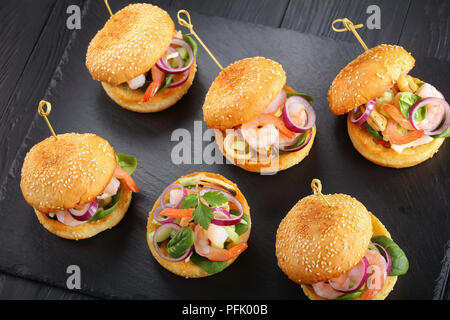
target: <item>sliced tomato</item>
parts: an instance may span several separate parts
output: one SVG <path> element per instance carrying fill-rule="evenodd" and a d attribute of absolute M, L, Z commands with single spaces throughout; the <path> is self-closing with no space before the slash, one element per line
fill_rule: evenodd
<path fill-rule="evenodd" d="M 114 177 L 118 178 L 118 179 L 123 181 L 131 191 L 135 192 L 139 192 L 140 191 L 139 189 L 132 178 L 131 177 L 125 170 L 117 166 L 114 172 Z"/>
<path fill-rule="evenodd" d="M 386 148 L 390 148 L 391 146 L 390 142 L 386 141 L 382 139 L 378 139 L 376 142 Z"/>
<path fill-rule="evenodd" d="M 192 217 L 192 213 L 196 210 L 194 208 L 186 209 L 167 208 L 160 213 L 161 216 L 164 216 L 176 218 L 187 218 Z"/>
<path fill-rule="evenodd" d="M 383 105 L 383 109 L 389 114 L 389 116 L 393 119 L 401 126 L 405 129 L 409 130 L 414 131 L 415 129 L 412 125 L 408 119 L 406 119 L 398 108 L 392 105 Z"/>
<path fill-rule="evenodd" d="M 420 130 L 412 131 L 404 135 L 400 132 L 399 131 L 397 127 L 397 123 L 393 120 L 389 118 L 387 126 L 384 132 L 383 133 L 384 136 L 388 138 L 390 143 L 394 144 L 399 145 L 407 144 L 416 140 L 420 138 L 424 135 L 424 130 Z"/>

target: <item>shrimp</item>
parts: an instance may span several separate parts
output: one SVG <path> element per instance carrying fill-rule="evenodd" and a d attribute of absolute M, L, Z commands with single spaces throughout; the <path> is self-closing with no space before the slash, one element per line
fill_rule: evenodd
<path fill-rule="evenodd" d="M 405 118 L 398 108 L 392 105 L 387 104 L 383 106 L 384 111 L 388 113 L 390 117 L 394 119 L 397 123 L 405 129 L 410 130 L 415 130 L 415 129 L 410 122 L 410 121 Z"/>
<path fill-rule="evenodd" d="M 326 282 L 321 282 L 317 283 L 312 285 L 312 286 L 316 294 L 323 298 L 333 300 L 343 295 L 344 293 L 338 291 L 332 288 L 330 284 Z"/>
<path fill-rule="evenodd" d="M 251 121 L 242 125 L 241 130 L 243 136 L 249 145 L 255 149 L 263 149 L 279 142 L 280 137 L 288 140 L 293 139 L 296 135 L 296 133 L 289 130 L 281 119 L 271 114 L 261 114 Z"/>
<path fill-rule="evenodd" d="M 197 254 L 210 260 L 211 261 L 216 261 L 223 262 L 228 261 L 237 257 L 245 250 L 248 246 L 246 242 L 242 242 L 228 249 L 215 248 L 210 245 L 208 236 L 207 231 L 202 228 L 198 223 L 194 229 L 194 247 Z"/>
<path fill-rule="evenodd" d="M 117 178 L 124 181 L 127 186 L 131 191 L 135 192 L 139 192 L 139 189 L 132 178 L 131 177 L 125 170 L 119 167 L 116 167 L 116 168 L 113 175 Z"/>
<path fill-rule="evenodd" d="M 144 94 L 142 102 L 147 102 L 156 95 L 157 92 L 160 88 L 165 78 L 165 72 L 161 71 L 156 65 L 151 68 L 151 71 L 152 81 L 146 90 Z"/>
<path fill-rule="evenodd" d="M 445 111 L 444 107 L 442 104 L 436 103 L 430 103 L 426 104 L 427 112 L 426 118 L 421 121 L 417 123 L 418 127 L 426 131 L 431 131 L 435 129 L 441 124 L 444 117 Z"/>
<path fill-rule="evenodd" d="M 368 270 L 371 274 L 368 279 L 366 283 L 367 286 L 362 295 L 357 299 L 362 300 L 372 300 L 384 287 L 385 283 L 387 279 L 387 263 L 383 256 L 376 250 L 367 250 L 365 254 L 370 266 Z"/>
<path fill-rule="evenodd" d="M 389 119 L 388 124 L 386 129 L 383 133 L 383 135 L 389 139 L 390 143 L 398 145 L 406 144 L 414 141 L 420 138 L 424 135 L 424 130 L 420 130 L 412 131 L 404 135 L 403 135 L 398 131 L 397 127 L 397 123 L 391 119 Z"/>

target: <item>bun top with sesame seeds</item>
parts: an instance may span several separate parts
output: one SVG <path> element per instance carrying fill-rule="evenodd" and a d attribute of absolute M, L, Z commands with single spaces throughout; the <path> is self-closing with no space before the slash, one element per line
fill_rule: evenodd
<path fill-rule="evenodd" d="M 294 206 L 280 224 L 276 236 L 276 253 L 279 267 L 291 280 L 299 284 L 312 284 L 338 277 L 351 269 L 360 262 L 368 247 L 372 234 L 372 224 L 370 215 L 364 205 L 352 197 L 344 194 L 323 195 L 331 206 L 319 195 L 312 195 L 302 199 Z"/>
<path fill-rule="evenodd" d="M 270 103 L 282 89 L 286 82 L 286 75 L 281 65 L 275 61 L 261 57 L 254 57 L 237 61 L 230 65 L 220 72 L 212 84 L 206 96 L 203 108 L 204 119 L 208 127 L 223 130 L 248 122 L 257 116 L 268 107 Z"/>
<path fill-rule="evenodd" d="M 57 135 L 57 139 L 52 136 L 33 146 L 26 156 L 22 168 L 20 186 L 25 200 L 33 207 L 43 213 L 49 213 L 74 208 L 79 205 L 89 203 L 102 193 L 111 180 L 117 164 L 115 152 L 109 143 L 102 138 L 92 134 L 84 134 L 69 133 Z"/>
<path fill-rule="evenodd" d="M 337 115 L 342 115 L 382 95 L 385 91 L 393 86 L 402 74 L 406 74 L 415 66 L 415 59 L 403 47 L 392 45 L 379 45 L 365 52 L 347 65 L 335 78 L 328 92 L 328 99 L 330 110 Z"/>
<path fill-rule="evenodd" d="M 148 4 L 131 4 L 111 16 L 104 26 L 91 41 L 88 48 L 86 58 L 86 66 L 95 80 L 106 82 L 112 85 L 118 85 L 134 78 L 148 71 L 164 55 L 172 40 L 175 30 L 174 23 L 167 12 L 156 6 Z"/>

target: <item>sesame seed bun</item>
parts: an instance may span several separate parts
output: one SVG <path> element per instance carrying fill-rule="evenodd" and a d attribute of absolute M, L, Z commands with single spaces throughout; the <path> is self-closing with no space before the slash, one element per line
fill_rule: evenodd
<path fill-rule="evenodd" d="M 104 26 L 91 41 L 88 48 L 86 58 L 86 66 L 95 80 L 106 82 L 112 85 L 118 85 L 134 78 L 150 70 L 164 54 L 171 43 L 175 30 L 174 23 L 167 12 L 156 6 L 148 4 L 131 4 L 111 16 Z"/>
<path fill-rule="evenodd" d="M 414 166 L 423 162 L 431 158 L 439 149 L 445 139 L 443 138 L 436 138 L 430 143 L 414 147 L 407 148 L 401 153 L 397 153 L 393 148 L 386 148 L 376 142 L 376 139 L 366 130 L 364 126 L 358 126 L 350 122 L 350 114 L 347 120 L 348 133 L 355 148 L 363 157 L 376 164 L 382 166 L 394 168 L 402 168 Z"/>
<path fill-rule="evenodd" d="M 311 139 L 307 145 L 302 149 L 298 151 L 285 154 L 279 156 L 277 161 L 269 162 L 252 162 L 240 160 L 239 161 L 235 159 L 226 152 L 223 146 L 223 141 L 225 138 L 225 131 L 218 132 L 216 128 L 215 133 L 215 139 L 222 153 L 230 162 L 239 167 L 245 170 L 250 172 L 263 173 L 276 172 L 285 170 L 290 168 L 300 163 L 303 159 L 307 157 L 313 145 L 317 131 L 316 125 L 312 127 L 312 135 Z M 284 86 L 283 90 L 284 90 L 288 93 L 295 93 L 295 90 L 288 86 Z"/>
<path fill-rule="evenodd" d="M 282 89 L 286 82 L 286 75 L 281 65 L 275 61 L 261 57 L 254 57 L 237 61 L 222 70 L 216 78 L 207 93 L 203 107 L 203 111 L 204 119 L 209 128 L 225 130 L 250 121 L 267 108 L 270 103 Z"/>
<path fill-rule="evenodd" d="M 338 277 L 350 270 L 359 263 L 366 251 L 373 233 L 371 217 L 369 213 L 362 203 L 350 196 L 342 194 L 324 195 L 330 206 L 318 195 L 310 195 L 300 200 L 289 212 L 281 222 L 277 231 L 276 240 L 276 254 L 280 269 L 293 281 L 299 284 L 312 284 Z"/>
<path fill-rule="evenodd" d="M 384 287 L 375 297 L 373 300 L 384 300 L 393 289 L 398 277 L 396 276 L 388 276 Z M 372 237 L 381 236 L 385 236 L 391 238 L 390 234 L 383 224 L 371 213 L 370 214 L 372 223 L 373 233 Z M 305 285 L 301 285 L 303 291 L 308 298 L 312 300 L 327 300 L 317 295 L 311 287 Z"/>
<path fill-rule="evenodd" d="M 342 115 L 382 95 L 387 89 L 391 88 L 402 74 L 407 74 L 414 67 L 415 59 L 403 47 L 392 45 L 380 45 L 365 52 L 347 65 L 335 78 L 328 92 L 328 98 L 330 110 L 337 115 Z"/>
<path fill-rule="evenodd" d="M 110 229 L 119 223 L 122 219 L 127 211 L 131 201 L 132 195 L 132 191 L 127 188 L 125 184 L 120 184 L 123 189 L 122 195 L 117 205 L 116 209 L 104 218 L 96 221 L 89 222 L 75 226 L 68 226 L 54 219 L 49 218 L 46 214 L 34 209 L 39 221 L 47 230 L 56 235 L 63 238 L 73 240 L 77 240 L 89 238 L 105 230 Z"/>
<path fill-rule="evenodd" d="M 190 74 L 185 83 L 177 87 L 171 88 L 166 88 L 160 92 L 159 92 L 149 101 L 144 103 L 142 100 L 145 93 L 140 90 L 132 90 L 126 85 L 114 86 L 102 81 L 102 85 L 109 97 L 119 105 L 124 108 L 135 112 L 144 113 L 158 112 L 166 109 L 170 107 L 180 100 L 187 92 L 193 82 L 197 67 L 195 59 L 194 62 L 190 69 Z"/>
<path fill-rule="evenodd" d="M 89 203 L 102 193 L 112 178 L 117 162 L 114 150 L 108 142 L 102 138 L 92 134 L 69 133 L 57 135 L 57 139 L 52 136 L 33 146 L 26 156 L 22 168 L 20 186 L 25 200 L 34 208 L 44 214 L 74 208 L 79 205 Z"/>
<path fill-rule="evenodd" d="M 148 245 L 152 254 L 159 264 L 169 271 L 179 276 L 189 278 L 201 278 L 211 275 L 191 261 L 185 262 L 186 261 L 174 262 L 168 261 L 159 256 L 153 245 L 153 240 L 150 235 L 150 233 L 155 231 L 160 225 L 153 223 L 153 212 L 160 204 L 160 198 L 158 198 L 149 214 L 147 226 L 147 236 L 146 236 Z M 236 198 L 242 205 L 245 213 L 250 217 L 250 223 L 247 232 L 241 235 L 238 243 L 247 242 L 249 238 L 251 229 L 251 222 L 250 209 L 244 196 L 238 188 L 236 184 L 221 175 L 207 172 L 201 172 L 206 176 L 224 181 L 224 182 L 233 186 L 237 193 Z M 200 174 L 200 172 L 194 172 L 183 177 L 188 177 Z M 227 267 L 228 267 L 238 258 L 235 258 L 228 261 Z M 172 183 L 178 183 L 179 179 L 178 179 Z"/>

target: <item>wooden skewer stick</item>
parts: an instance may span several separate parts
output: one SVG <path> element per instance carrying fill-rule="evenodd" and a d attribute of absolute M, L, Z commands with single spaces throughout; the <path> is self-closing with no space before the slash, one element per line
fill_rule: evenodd
<path fill-rule="evenodd" d="M 370 50 L 369 49 L 365 43 L 356 30 L 357 29 L 363 28 L 364 26 L 363 24 L 359 24 L 355 26 L 348 18 L 344 18 L 342 19 L 337 19 L 333 21 L 332 25 L 332 29 L 336 32 L 342 32 L 351 31 L 357 39 L 366 52 L 367 51 Z M 337 23 L 342 23 L 344 26 L 344 28 L 339 29 L 335 27 L 336 22 Z"/>
<path fill-rule="evenodd" d="M 57 136 L 50 123 L 47 117 L 50 114 L 51 110 L 51 103 L 47 101 L 43 100 L 42 99 L 39 103 L 38 108 L 38 114 L 44 118 L 53 136 L 57 139 Z M 43 109 L 44 104 L 46 106 L 46 110 Z"/>
<path fill-rule="evenodd" d="M 320 180 L 318 179 L 313 179 L 311 183 L 311 187 L 313 191 L 314 195 L 318 195 L 327 203 L 328 207 L 331 207 L 331 205 L 322 193 L 322 185 Z"/>
<path fill-rule="evenodd" d="M 205 50 L 210 56 L 214 62 L 218 65 L 221 70 L 223 70 L 222 66 L 210 51 L 200 38 L 195 32 L 192 24 L 191 21 L 190 15 L 188 11 L 183 9 L 184 10 L 179 10 L 177 14 L 178 22 L 181 26 L 188 28 L 191 34 L 196 38 Z M 181 17 L 181 14 L 185 14 L 187 18 L 187 21 Z"/>

